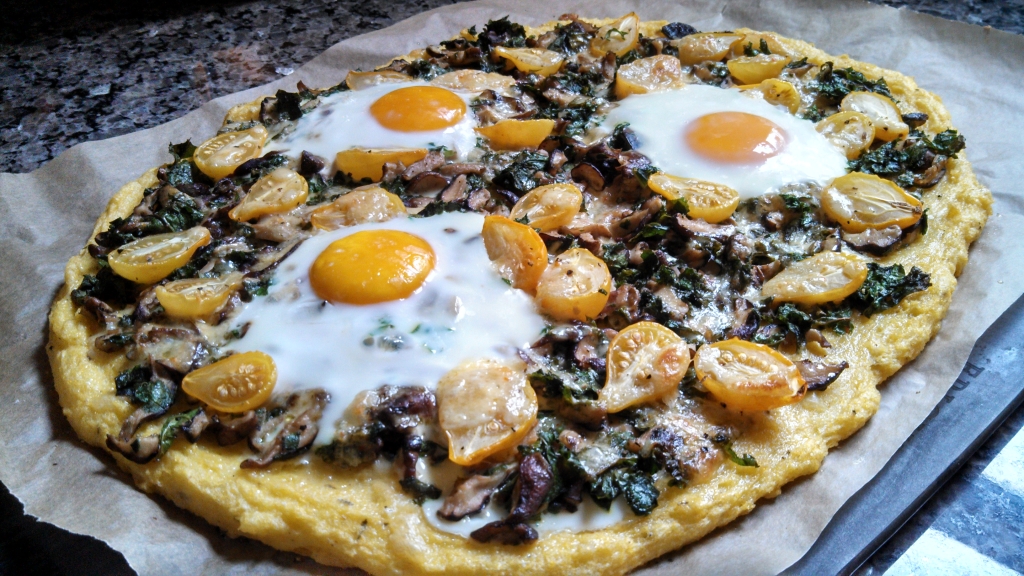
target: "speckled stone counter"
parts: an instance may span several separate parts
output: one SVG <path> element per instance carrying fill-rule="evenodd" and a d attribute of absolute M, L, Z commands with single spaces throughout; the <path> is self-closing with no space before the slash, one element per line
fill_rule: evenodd
<path fill-rule="evenodd" d="M 276 80 L 346 37 L 388 26 L 413 14 L 458 0 L 435 0 L 395 3 L 378 0 L 273 0 L 265 2 L 157 1 L 142 2 L 6 1 L 0 21 L 0 171 L 29 172 L 79 142 L 103 139 L 155 126 L 186 114 L 211 99 Z M 1018 409 L 941 491 L 860 570 L 861 574 L 961 573 L 1024 574 L 1024 409 Z M 74 535 L 24 516 L 17 501 L 0 484 L 0 574 L 131 574 L 120 555 L 91 538 Z M 1024 33 L 1024 1 L 884 0 L 886 4 L 1020 34 Z"/>

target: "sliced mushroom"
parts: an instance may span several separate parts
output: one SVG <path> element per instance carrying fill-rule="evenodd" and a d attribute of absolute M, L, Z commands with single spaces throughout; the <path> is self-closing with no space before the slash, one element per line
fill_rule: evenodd
<path fill-rule="evenodd" d="M 497 470 L 488 475 L 478 474 L 458 479 L 455 483 L 452 493 L 445 500 L 437 514 L 441 518 L 451 521 L 456 521 L 466 516 L 478 513 L 488 504 L 493 493 L 509 476 L 517 470 L 517 465 L 508 465 Z"/>
<path fill-rule="evenodd" d="M 845 361 L 835 364 L 816 363 L 809 360 L 802 360 L 797 363 L 797 367 L 806 383 L 808 391 L 819 391 L 824 390 L 841 375 L 841 373 L 850 365 Z"/>
<path fill-rule="evenodd" d="M 736 233 L 736 228 L 732 225 L 711 224 L 701 220 L 695 220 L 687 218 L 681 214 L 677 214 L 675 218 L 671 223 L 674 229 L 684 236 L 689 238 L 700 237 L 708 238 L 723 242 L 725 241 Z"/>
<path fill-rule="evenodd" d="M 437 170 L 444 162 L 444 158 L 440 151 L 432 150 L 422 159 L 411 164 L 402 172 L 401 176 L 403 180 L 410 181 L 421 174 Z"/>
<path fill-rule="evenodd" d="M 449 180 L 438 172 L 427 172 L 421 172 L 411 179 L 406 187 L 406 191 L 411 194 L 424 195 L 437 192 L 443 189 L 449 185 Z"/>
<path fill-rule="evenodd" d="M 255 432 L 259 426 L 259 420 L 254 410 L 250 410 L 239 416 L 225 420 L 221 419 L 221 415 L 213 415 L 210 429 L 216 436 L 218 444 L 222 446 L 232 445 L 247 438 Z"/>
<path fill-rule="evenodd" d="M 250 446 L 258 456 L 242 461 L 241 468 L 264 468 L 275 460 L 291 457 L 308 447 L 316 437 L 319 430 L 319 422 L 323 409 L 329 400 L 329 395 L 323 389 L 310 389 L 291 394 L 283 407 L 284 411 L 280 414 L 267 420 L 249 438 Z"/>
<path fill-rule="evenodd" d="M 573 180 L 577 182 L 581 182 L 585 184 L 588 190 L 593 191 L 600 191 L 604 189 L 606 184 L 605 178 L 595 166 L 589 163 L 584 162 L 574 167 L 570 173 Z"/>
<path fill-rule="evenodd" d="M 898 225 L 893 225 L 883 229 L 868 229 L 858 233 L 850 233 L 842 231 L 841 236 L 844 241 L 857 251 L 870 253 L 880 255 L 887 252 L 900 241 L 903 231 Z"/>
<path fill-rule="evenodd" d="M 467 199 L 469 187 L 466 175 L 459 175 L 440 193 L 440 200 L 443 202 L 457 202 Z"/>

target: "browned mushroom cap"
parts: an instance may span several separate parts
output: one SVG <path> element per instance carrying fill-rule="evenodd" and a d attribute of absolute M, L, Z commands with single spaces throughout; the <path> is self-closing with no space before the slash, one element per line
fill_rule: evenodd
<path fill-rule="evenodd" d="M 514 463 L 490 471 L 490 474 L 475 474 L 471 476 L 458 479 L 455 484 L 452 492 L 445 500 L 441 507 L 437 512 L 438 517 L 451 521 L 456 521 L 466 516 L 480 512 L 489 502 L 494 491 L 516 470 L 518 465 Z"/>
<path fill-rule="evenodd" d="M 597 168 L 591 164 L 585 162 L 574 167 L 570 173 L 574 181 L 581 182 L 585 184 L 588 190 L 595 191 L 599 191 L 603 190 L 606 184 L 605 178 Z"/>
<path fill-rule="evenodd" d="M 410 180 L 405 190 L 411 194 L 426 194 L 439 191 L 443 189 L 449 185 L 449 180 L 444 176 L 436 172 L 424 172 L 417 175 Z"/>
<path fill-rule="evenodd" d="M 824 390 L 839 377 L 842 372 L 849 366 L 847 362 L 843 361 L 838 364 L 833 365 L 813 362 L 809 360 L 802 360 L 796 364 L 799 371 L 806 382 L 808 391 L 819 391 Z"/>

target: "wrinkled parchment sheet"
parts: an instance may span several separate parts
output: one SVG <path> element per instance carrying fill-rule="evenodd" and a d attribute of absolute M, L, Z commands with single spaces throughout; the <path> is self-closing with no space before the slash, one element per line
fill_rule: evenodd
<path fill-rule="evenodd" d="M 874 476 L 940 400 L 957 377 L 979 335 L 1024 291 L 1024 243 L 1018 237 L 1024 226 L 1024 164 L 1020 150 L 1024 121 L 1024 37 L 853 0 L 835 2 L 794 0 L 684 2 L 605 0 L 487 0 L 427 12 L 388 28 L 341 42 L 287 77 L 266 86 L 220 98 L 183 117 L 158 127 L 109 140 L 77 145 L 31 175 L 0 174 L 0 384 L 0 479 L 24 504 L 27 513 L 71 531 L 101 539 L 120 552 L 140 574 L 298 574 L 335 572 L 246 539 L 230 539 L 198 518 L 137 490 L 108 456 L 77 441 L 58 408 L 44 349 L 47 310 L 61 283 L 64 263 L 82 248 L 108 199 L 126 182 L 135 179 L 148 168 L 169 161 L 166 143 L 210 138 L 230 106 L 282 88 L 293 90 L 298 79 L 313 87 L 337 84 L 351 67 L 368 69 L 395 56 L 456 34 L 462 28 L 508 14 L 516 21 L 537 25 L 570 11 L 593 17 L 614 17 L 635 10 L 643 18 L 688 22 L 705 31 L 747 26 L 811 41 L 829 53 L 851 56 L 911 75 L 925 88 L 941 95 L 968 142 L 967 156 L 996 199 L 993 216 L 972 254 L 941 330 L 920 357 L 883 385 L 881 409 L 866 427 L 831 452 L 818 473 L 785 488 L 777 499 L 760 503 L 751 515 L 638 572 L 644 574 L 779 573 L 802 556 L 843 503 Z"/>

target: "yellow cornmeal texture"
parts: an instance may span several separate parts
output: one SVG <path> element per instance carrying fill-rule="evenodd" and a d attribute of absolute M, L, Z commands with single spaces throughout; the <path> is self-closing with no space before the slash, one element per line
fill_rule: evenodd
<path fill-rule="evenodd" d="M 596 532 L 552 534 L 528 546 L 485 545 L 434 529 L 409 497 L 401 492 L 393 472 L 374 469 L 342 470 L 310 457 L 309 464 L 284 461 L 264 470 L 242 470 L 238 464 L 247 457 L 244 443 L 222 448 L 207 439 L 192 445 L 180 439 L 160 460 L 142 466 L 113 455 L 143 490 L 162 495 L 234 535 L 245 535 L 280 549 L 308 555 L 325 564 L 360 567 L 374 574 L 621 574 L 694 540 L 752 510 L 759 499 L 775 497 L 786 483 L 816 471 L 829 449 L 858 430 L 876 412 L 881 396 L 876 386 L 916 356 L 937 331 L 947 310 L 970 243 L 977 238 L 990 212 L 991 194 L 978 182 L 963 154 L 949 163 L 946 179 L 924 195 L 930 223 L 928 234 L 879 262 L 920 267 L 931 275 L 932 287 L 905 299 L 899 306 L 866 319 L 859 318 L 851 335 L 829 337 L 833 345 L 826 360 L 846 360 L 851 366 L 826 391 L 810 394 L 801 402 L 754 416 L 755 422 L 734 446 L 737 452 L 755 454 L 760 468 L 741 468 L 725 462 L 703 484 L 667 489 L 653 513 Z M 96 263 L 84 251 L 68 262 L 64 287 L 51 310 L 49 354 L 63 411 L 83 441 L 104 449 L 106 434 L 116 432 L 132 409 L 124 398 L 115 396 L 114 377 L 130 363 L 120 355 L 99 353 L 88 342 L 95 323 L 72 305 L 69 294 L 85 274 L 96 272 Z M 930 115 L 925 130 L 932 134 L 953 126 L 940 98 L 919 88 L 911 78 L 845 57 L 832 57 L 804 42 L 781 39 L 786 48 L 818 65 L 832 59 L 837 68 L 851 66 L 872 78 L 884 76 L 904 113 L 915 109 Z M 114 196 L 93 232 L 104 230 L 111 219 L 129 216 L 147 187 L 156 184 L 155 169 L 125 186 Z M 259 109 L 257 103 L 234 108 L 228 116 L 240 119 Z M 657 37 L 663 22 L 646 22 L 641 31 Z M 537 35 L 554 27 L 551 23 L 528 31 Z"/>

